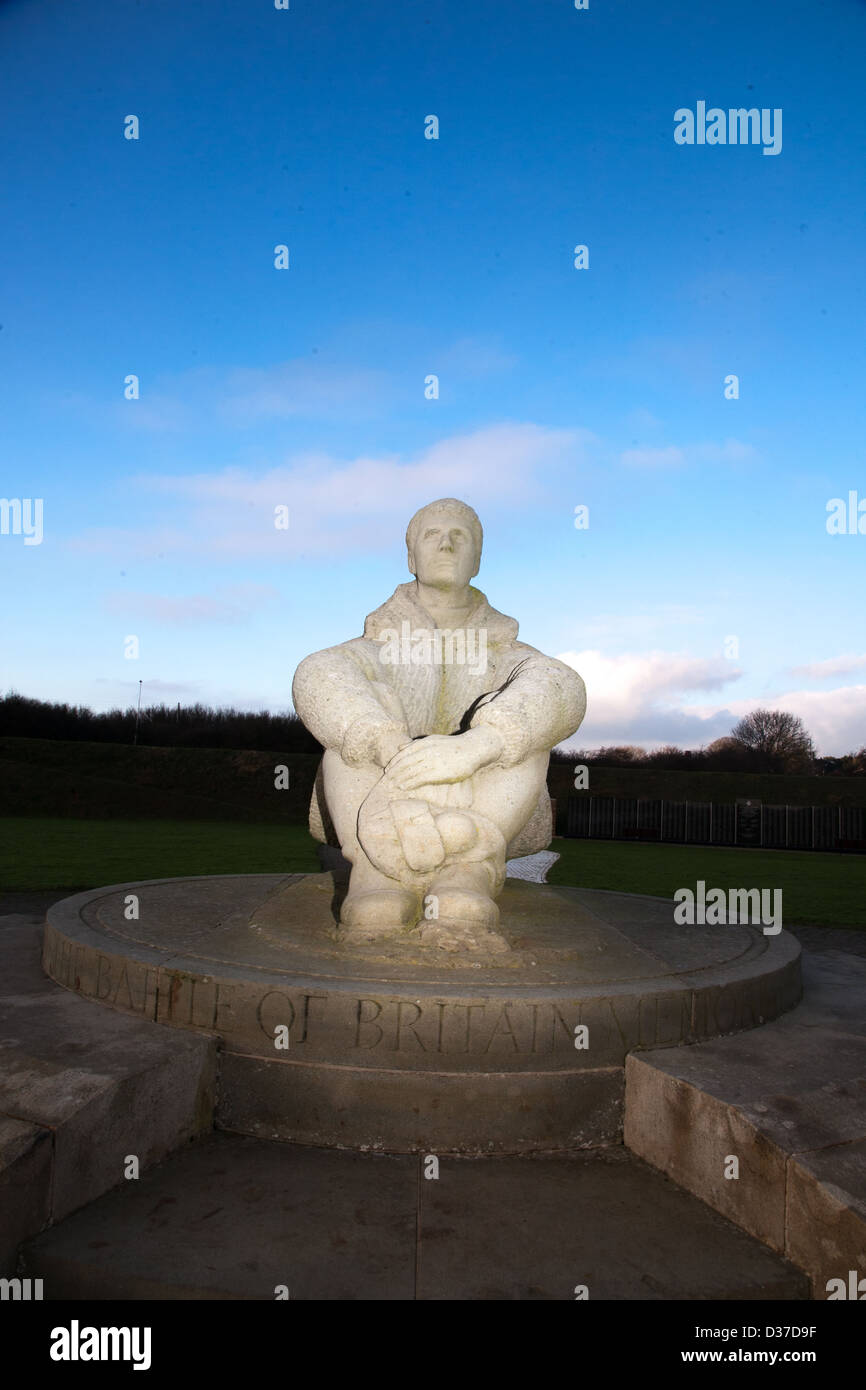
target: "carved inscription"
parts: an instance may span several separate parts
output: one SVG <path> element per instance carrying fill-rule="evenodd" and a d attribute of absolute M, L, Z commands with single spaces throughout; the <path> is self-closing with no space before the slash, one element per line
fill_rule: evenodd
<path fill-rule="evenodd" d="M 491 1001 L 466 1003 L 431 1001 L 418 1002 L 362 996 L 354 1004 L 353 1046 L 360 1051 L 375 1051 L 492 1056 L 574 1053 L 575 1026 L 584 1025 L 588 1030 L 587 1056 L 622 1054 L 637 1048 L 665 1047 L 686 1040 L 752 1027 L 780 1012 L 783 1003 L 777 983 L 762 980 L 760 991 L 743 981 L 708 992 L 653 994 L 634 998 L 568 1002 Z"/>
<path fill-rule="evenodd" d="M 327 999 L 327 995 L 308 993 L 297 994 L 293 997 L 281 990 L 270 990 L 261 997 L 256 1008 L 256 1016 L 259 1027 L 268 1039 L 272 1040 L 276 1026 L 285 1025 L 289 1031 L 289 1048 L 307 1044 L 312 1020 L 320 1020 L 319 1010 Z"/>
<path fill-rule="evenodd" d="M 353 1046 L 360 1051 L 422 1052 L 440 1054 L 476 1054 L 480 1056 L 535 1055 L 561 1051 L 574 1054 L 574 1024 L 588 1021 L 586 1007 L 581 1005 L 490 1001 L 469 1003 L 433 1001 L 415 1002 L 366 996 L 358 999 L 355 1005 Z"/>
<path fill-rule="evenodd" d="M 260 1037 L 272 1045 L 276 1027 L 288 1028 L 289 1049 L 306 1048 L 334 1057 L 375 1053 L 380 1066 L 387 1054 L 430 1058 L 469 1057 L 520 1069 L 519 1059 L 557 1055 L 557 1065 L 618 1065 L 631 1050 L 667 1046 L 757 1026 L 791 1004 L 794 981 L 784 976 L 753 981 L 737 981 L 700 992 L 693 990 L 588 1000 L 421 1000 L 274 986 L 264 989 L 106 955 L 47 930 L 43 958 L 46 972 L 60 984 L 119 1009 L 168 1024 L 218 1033 L 246 1050 Z M 586 1044 L 575 1058 L 575 1036 L 577 1029 L 586 1029 Z"/>
<path fill-rule="evenodd" d="M 127 962 L 121 958 L 114 958 L 90 951 L 84 945 L 65 940 L 52 933 L 47 935 L 43 962 L 46 973 L 63 986 L 98 1000 L 118 1009 L 151 1018 L 156 1015 L 157 972 L 150 967 Z"/>
<path fill-rule="evenodd" d="M 188 974 L 178 971 L 163 971 L 160 980 L 157 1021 L 179 1026 L 215 1030 L 220 1009 L 220 984 L 212 979 Z"/>

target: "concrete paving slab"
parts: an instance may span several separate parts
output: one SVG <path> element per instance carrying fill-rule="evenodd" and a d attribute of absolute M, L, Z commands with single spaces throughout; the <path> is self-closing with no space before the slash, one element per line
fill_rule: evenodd
<path fill-rule="evenodd" d="M 419 1257 L 419 1298 L 474 1300 L 575 1300 L 577 1287 L 586 1286 L 590 1300 L 793 1299 L 808 1297 L 808 1283 L 788 1264 L 621 1148 L 559 1158 L 442 1161 L 438 1180 L 424 1182 Z"/>
<path fill-rule="evenodd" d="M 45 1280 L 44 1298 L 224 1300 L 274 1300 L 277 1286 L 286 1285 L 291 1300 L 408 1300 L 414 1297 L 419 1168 L 417 1159 L 405 1156 L 343 1154 L 217 1134 L 173 1157 L 29 1243 L 23 1254 L 26 1273 Z"/>
<path fill-rule="evenodd" d="M 29 1243 L 24 1253 L 24 1273 L 45 1279 L 45 1298 L 273 1299 L 276 1285 L 287 1284 L 292 1300 L 574 1300 L 577 1284 L 588 1284 L 590 1299 L 804 1299 L 809 1283 L 789 1265 L 622 1149 L 557 1159 L 441 1159 L 438 1179 L 424 1179 L 425 1157 L 370 1155 L 276 1144 L 237 1136 L 218 1135 L 152 1169 L 139 1183 L 115 1192 Z"/>
<path fill-rule="evenodd" d="M 810 925 L 802 926 L 794 925 L 786 928 L 799 940 L 803 949 L 812 952 L 822 952 L 836 950 L 849 954 L 866 957 L 866 931 L 854 928 L 839 928 Z"/>

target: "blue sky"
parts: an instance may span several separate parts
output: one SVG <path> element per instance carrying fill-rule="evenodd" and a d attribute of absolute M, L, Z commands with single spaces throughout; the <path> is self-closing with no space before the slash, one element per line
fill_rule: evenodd
<path fill-rule="evenodd" d="M 827 502 L 866 492 L 866 2 L 644 5 L 595 0 L 582 12 L 568 0 L 443 0 L 439 3 L 292 0 L 288 12 L 260 0 L 10 1 L 0 6 L 4 207 L 0 237 L 0 497 L 43 500 L 43 542 L 0 534 L 0 689 L 106 707 L 144 699 L 287 708 L 294 667 L 309 651 L 347 639 L 405 578 L 404 527 L 415 508 L 438 496 L 459 495 L 479 510 L 487 537 L 479 584 L 495 607 L 518 618 L 524 640 L 572 662 L 587 681 L 589 707 L 577 743 L 706 744 L 759 703 L 798 712 L 825 753 L 866 743 L 865 535 L 828 535 Z M 761 145 L 677 145 L 674 112 L 698 105 L 782 110 L 782 151 L 766 156 Z M 289 530 L 274 528 L 274 506 L 289 506 Z M 574 529 L 576 505 L 589 506 L 589 529 Z M 589 247 L 589 268 L 574 269 L 575 245 Z M 139 117 L 139 140 L 123 138 L 127 115 Z M 139 376 L 140 399 L 123 398 L 128 375 Z M 289 269 L 274 268 L 276 245 L 289 246 Z M 439 399 L 424 399 L 429 373 L 439 376 Z M 439 140 L 424 139 L 428 115 L 439 117 Z M 139 637 L 139 659 L 124 659 L 127 636 Z M 725 399 L 728 375 L 739 377 L 739 399 Z"/>

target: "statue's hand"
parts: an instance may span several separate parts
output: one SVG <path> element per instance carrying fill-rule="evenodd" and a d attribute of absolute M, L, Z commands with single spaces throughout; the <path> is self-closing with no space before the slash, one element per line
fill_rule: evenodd
<path fill-rule="evenodd" d="M 404 748 L 412 745 L 412 741 L 406 730 L 396 729 L 387 729 L 381 733 L 378 739 L 378 747 L 376 760 L 382 768 L 386 767 L 391 760 Z"/>
<path fill-rule="evenodd" d="M 483 766 L 496 761 L 502 750 L 501 738 L 492 729 L 479 727 L 457 736 L 430 735 L 414 741 L 395 756 L 387 766 L 387 774 L 400 788 L 409 791 L 428 784 L 457 783 L 464 781 Z"/>

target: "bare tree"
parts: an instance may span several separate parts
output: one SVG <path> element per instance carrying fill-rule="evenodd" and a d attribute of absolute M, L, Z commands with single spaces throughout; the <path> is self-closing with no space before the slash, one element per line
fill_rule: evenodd
<path fill-rule="evenodd" d="M 634 745 L 619 745 L 615 746 L 604 746 L 598 749 L 593 761 L 602 766 L 633 766 L 645 764 L 647 760 L 647 753 L 641 748 Z"/>
<path fill-rule="evenodd" d="M 731 772 L 759 771 L 759 756 L 754 750 L 735 737 L 728 735 L 711 742 L 703 751 L 705 764 L 709 770 Z"/>
<path fill-rule="evenodd" d="M 809 771 L 816 757 L 812 740 L 799 717 L 788 712 L 757 708 L 740 720 L 732 730 L 732 738 L 758 755 L 762 768 L 767 771 L 788 772 Z"/>

